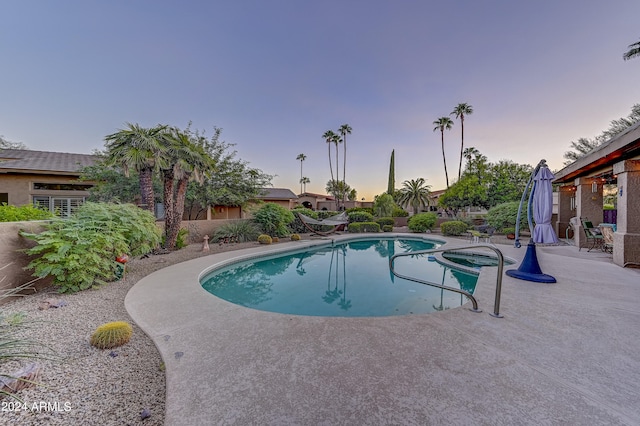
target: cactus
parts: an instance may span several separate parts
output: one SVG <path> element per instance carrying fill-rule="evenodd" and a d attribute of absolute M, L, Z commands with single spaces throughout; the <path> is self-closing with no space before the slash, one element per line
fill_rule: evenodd
<path fill-rule="evenodd" d="M 133 329 L 129 323 L 122 321 L 117 321 L 104 324 L 98 327 L 92 335 L 90 342 L 92 346 L 101 349 L 108 349 L 117 347 L 123 345 L 129 341 L 132 335 Z"/>
<path fill-rule="evenodd" d="M 291 235 L 290 239 L 293 241 L 299 241 L 301 238 L 299 234 L 295 234 L 295 233 Z"/>
<path fill-rule="evenodd" d="M 261 234 L 258 238 L 258 242 L 261 244 L 270 244 L 272 243 L 272 239 L 269 235 L 263 234 Z"/>

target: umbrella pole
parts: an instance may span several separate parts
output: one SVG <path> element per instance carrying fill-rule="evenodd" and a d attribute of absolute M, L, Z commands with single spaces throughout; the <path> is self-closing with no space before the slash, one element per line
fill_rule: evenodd
<path fill-rule="evenodd" d="M 529 197 L 527 208 L 528 222 L 531 234 L 526 253 L 520 266 L 517 270 L 507 270 L 506 274 L 511 277 L 528 281 L 546 283 L 556 283 L 557 281 L 553 276 L 543 273 L 538 262 L 535 243 L 533 239 L 533 229 L 531 215 L 531 207 L 534 193 L 536 189 L 536 183 L 534 179 L 541 167 L 546 167 L 546 160 L 542 159 L 538 164 L 533 172 L 531 177 L 523 193 L 519 207 L 516 224 L 516 238 L 515 247 L 520 248 L 519 235 L 519 229 L 522 206 L 527 192 L 533 181 L 533 185 Z"/>

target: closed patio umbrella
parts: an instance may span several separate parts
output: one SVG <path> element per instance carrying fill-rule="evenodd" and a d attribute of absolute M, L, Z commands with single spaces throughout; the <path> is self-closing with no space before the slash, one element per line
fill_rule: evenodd
<path fill-rule="evenodd" d="M 554 178 L 553 174 L 545 164 L 539 170 L 534 179 L 535 182 L 533 199 L 535 227 L 533 231 L 533 239 L 535 243 L 554 244 L 559 242 L 551 223 L 553 211 L 553 192 L 551 183 Z"/>

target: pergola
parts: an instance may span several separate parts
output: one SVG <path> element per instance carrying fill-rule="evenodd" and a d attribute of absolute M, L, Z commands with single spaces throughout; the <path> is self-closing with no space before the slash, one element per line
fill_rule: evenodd
<path fill-rule="evenodd" d="M 556 226 L 556 231 L 560 237 L 564 236 L 571 217 L 587 218 L 595 224 L 603 222 L 603 185 L 608 184 L 617 184 L 617 229 L 614 235 L 613 262 L 621 266 L 640 266 L 640 121 L 623 132 L 614 137 L 555 174 L 554 184 L 559 184 L 558 193 L 558 212 Z M 586 243 L 586 238 L 580 223 L 574 238 L 577 246 L 582 248 Z"/>

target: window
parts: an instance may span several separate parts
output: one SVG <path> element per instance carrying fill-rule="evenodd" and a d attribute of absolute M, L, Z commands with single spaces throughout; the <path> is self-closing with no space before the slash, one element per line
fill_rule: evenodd
<path fill-rule="evenodd" d="M 33 202 L 35 206 L 46 209 L 62 217 L 68 217 L 76 211 L 85 201 L 85 197 L 60 197 L 38 196 L 33 196 Z"/>
<path fill-rule="evenodd" d="M 94 186 L 90 184 L 83 184 L 61 183 L 49 183 L 33 182 L 33 190 L 53 190 L 76 191 L 85 191 L 90 189 Z"/>
<path fill-rule="evenodd" d="M 2 203 L 8 204 L 8 193 L 0 193 L 0 205 L 4 204 Z"/>

